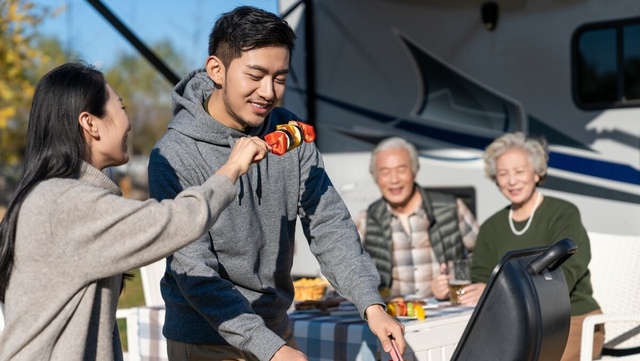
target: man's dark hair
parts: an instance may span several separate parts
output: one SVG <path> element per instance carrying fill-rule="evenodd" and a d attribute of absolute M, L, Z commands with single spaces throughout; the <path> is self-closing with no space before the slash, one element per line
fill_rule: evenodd
<path fill-rule="evenodd" d="M 287 47 L 291 56 L 295 47 L 296 36 L 286 21 L 272 13 L 255 7 L 247 6 L 242 6 L 221 15 L 209 36 L 209 56 L 214 55 L 220 58 L 226 68 L 232 60 L 241 56 L 242 52 L 270 46 L 283 46 Z"/>

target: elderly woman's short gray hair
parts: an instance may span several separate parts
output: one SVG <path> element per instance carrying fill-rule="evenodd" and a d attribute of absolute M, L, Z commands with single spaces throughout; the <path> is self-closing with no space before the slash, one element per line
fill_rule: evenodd
<path fill-rule="evenodd" d="M 538 139 L 532 138 L 527 138 L 523 132 L 516 132 L 514 133 L 508 133 L 494 140 L 486 149 L 483 157 L 485 166 L 485 172 L 488 178 L 495 182 L 496 180 L 496 159 L 503 154 L 513 148 L 520 148 L 526 151 L 529 155 L 530 161 L 536 173 L 540 178 L 538 184 L 542 184 L 547 175 L 548 151 L 546 139 L 543 136 Z"/>
<path fill-rule="evenodd" d="M 409 153 L 411 164 L 411 168 L 414 175 L 418 172 L 419 168 L 419 164 L 418 153 L 416 147 L 411 143 L 402 138 L 398 137 L 392 137 L 384 140 L 379 143 L 374 149 L 371 157 L 369 170 L 373 177 L 377 180 L 377 176 L 375 166 L 375 160 L 378 153 L 388 150 L 393 149 L 406 149 Z"/>

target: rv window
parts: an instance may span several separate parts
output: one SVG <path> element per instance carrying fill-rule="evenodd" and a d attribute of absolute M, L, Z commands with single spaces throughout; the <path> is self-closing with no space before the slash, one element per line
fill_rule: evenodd
<path fill-rule="evenodd" d="M 628 20 L 586 25 L 578 29 L 574 35 L 573 48 L 574 100 L 581 109 L 602 109 L 618 107 L 640 106 L 640 18 Z"/>
<path fill-rule="evenodd" d="M 578 91 L 581 103 L 609 103 L 617 101 L 617 86 L 616 41 L 616 33 L 615 29 L 603 29 L 599 30 L 594 30 L 583 33 L 579 40 L 578 69 Z"/>
<path fill-rule="evenodd" d="M 623 29 L 623 51 L 625 72 L 624 76 L 625 80 L 625 86 L 624 93 L 625 99 L 632 100 L 640 100 L 640 24 L 625 26 Z"/>

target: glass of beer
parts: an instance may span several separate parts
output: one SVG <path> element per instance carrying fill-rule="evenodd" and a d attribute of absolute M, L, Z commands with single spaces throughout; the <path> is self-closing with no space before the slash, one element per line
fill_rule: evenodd
<path fill-rule="evenodd" d="M 449 261 L 448 264 L 447 270 L 450 277 L 449 281 L 450 301 L 452 305 L 459 305 L 460 303 L 459 296 L 464 294 L 464 287 L 471 284 L 470 269 L 470 260 L 466 259 L 460 259 L 462 260 Z"/>

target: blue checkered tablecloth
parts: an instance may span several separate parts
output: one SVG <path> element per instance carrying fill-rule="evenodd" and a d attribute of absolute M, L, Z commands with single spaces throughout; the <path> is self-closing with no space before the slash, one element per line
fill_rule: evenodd
<path fill-rule="evenodd" d="M 366 321 L 362 320 L 358 314 L 344 315 L 334 315 L 315 311 L 299 311 L 289 313 L 290 327 L 293 331 L 299 348 L 307 357 L 309 361 L 375 361 L 379 359 L 377 338 L 370 330 Z M 474 307 L 458 306 L 452 308 L 448 302 L 437 303 L 434 299 L 428 304 L 436 306 L 426 309 L 426 321 L 408 320 L 400 320 L 404 322 L 428 322 L 449 315 L 455 315 L 471 311 Z M 342 305 L 340 314 L 356 308 L 352 305 Z"/>
<path fill-rule="evenodd" d="M 378 360 L 378 344 L 377 337 L 372 334 L 366 321 L 362 320 L 352 304 L 344 303 L 336 314 L 324 313 L 317 310 L 311 311 L 296 311 L 289 313 L 290 326 L 294 334 L 300 350 L 308 357 L 309 361 L 373 361 Z M 129 345 L 129 361 L 167 361 L 166 340 L 162 335 L 165 311 L 163 307 L 141 307 L 133 309 L 127 319 L 127 325 Z M 438 303 L 434 301 L 429 301 L 430 308 L 426 309 L 426 321 L 400 320 L 404 322 L 427 322 L 438 319 L 448 315 L 455 315 L 471 311 L 472 307 L 459 306 L 451 307 L 448 302 Z"/>
<path fill-rule="evenodd" d="M 367 361 L 376 361 L 377 338 L 372 334 L 367 325 L 358 315 L 337 316 L 325 315 L 318 313 L 294 313 L 290 314 L 290 326 L 294 333 L 300 351 L 307 355 L 309 361 L 336 361 L 340 360 Z"/>

